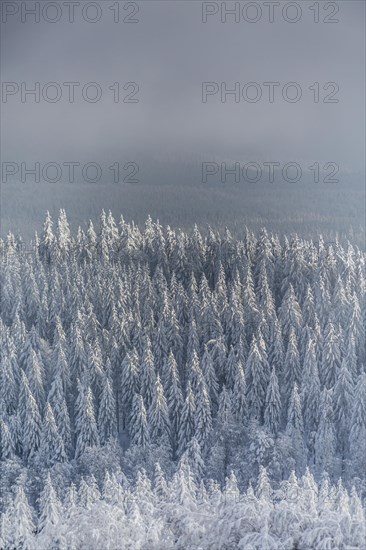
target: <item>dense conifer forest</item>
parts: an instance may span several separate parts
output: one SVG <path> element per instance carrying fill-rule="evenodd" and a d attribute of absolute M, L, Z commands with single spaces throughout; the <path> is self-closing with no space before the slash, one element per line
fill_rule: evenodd
<path fill-rule="evenodd" d="M 94 549 L 189 550 L 361 549 L 365 547 L 366 398 L 365 339 L 366 315 L 365 252 L 348 242 L 303 239 L 297 234 L 280 237 L 263 229 L 254 233 L 245 228 L 242 239 L 225 231 L 194 227 L 189 233 L 148 219 L 142 227 L 102 212 L 98 228 L 90 224 L 72 235 L 64 209 L 56 221 L 48 213 L 41 233 L 28 245 L 10 233 L 1 243 L 0 410 L 0 475 L 1 549 Z"/>

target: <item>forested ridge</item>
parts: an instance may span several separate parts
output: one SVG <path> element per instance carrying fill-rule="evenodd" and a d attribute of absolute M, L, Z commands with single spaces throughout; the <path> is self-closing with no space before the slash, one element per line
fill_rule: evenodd
<path fill-rule="evenodd" d="M 1 263 L 0 388 L 1 525 L 0 548 L 223 549 L 361 549 L 365 547 L 366 398 L 365 341 L 366 313 L 365 253 L 350 243 L 305 240 L 297 235 L 280 237 L 263 230 L 253 233 L 246 228 L 242 239 L 232 237 L 229 231 L 200 230 L 196 225 L 189 233 L 148 220 L 142 228 L 102 212 L 98 229 L 90 225 L 72 235 L 63 209 L 55 223 L 48 214 L 42 231 L 26 249 L 21 239 L 11 234 L 0 242 Z"/>

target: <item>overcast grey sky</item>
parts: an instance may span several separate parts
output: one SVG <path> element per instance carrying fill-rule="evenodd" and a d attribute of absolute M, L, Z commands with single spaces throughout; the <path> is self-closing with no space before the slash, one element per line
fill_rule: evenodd
<path fill-rule="evenodd" d="M 75 103 L 69 104 L 67 87 L 62 86 L 62 97 L 58 103 L 36 102 L 29 97 L 25 103 L 20 102 L 20 92 L 2 100 L 2 160 L 50 161 L 139 159 L 145 156 L 170 157 L 198 156 L 228 158 L 239 161 L 260 160 L 337 162 L 344 170 L 362 171 L 364 167 L 364 106 L 365 56 L 364 1 L 335 2 L 339 6 L 338 23 L 326 24 L 321 21 L 332 14 L 332 7 L 324 9 L 325 2 L 320 2 L 320 23 L 314 23 L 314 12 L 309 9 L 314 2 L 301 1 L 302 17 L 297 23 L 288 23 L 281 17 L 282 1 L 272 24 L 268 20 L 268 10 L 261 1 L 262 17 L 257 23 L 235 22 L 231 16 L 223 25 L 219 13 L 208 17 L 207 23 L 202 23 L 202 3 L 197 1 L 139 1 L 138 23 L 113 23 L 112 0 L 100 2 L 103 17 L 93 25 L 80 18 L 80 5 L 75 8 L 75 23 L 69 23 L 67 7 L 60 1 L 62 18 L 53 24 L 42 19 L 36 24 L 32 15 L 22 24 L 20 13 L 8 16 L 8 21 L 2 24 L 1 53 L 1 74 L 3 82 L 25 82 L 30 89 L 38 81 L 42 85 L 49 82 L 96 82 L 102 87 L 103 97 L 96 103 L 89 103 L 80 97 L 80 88 L 75 89 Z M 234 102 L 232 95 L 222 104 L 219 92 L 202 103 L 202 81 L 223 82 L 231 89 L 236 81 L 243 85 L 251 81 L 260 84 L 264 96 L 256 103 Z M 113 92 L 107 88 L 117 81 L 122 85 L 132 81 L 139 84 L 138 103 L 113 103 Z M 281 95 L 282 85 L 295 80 L 302 88 L 302 99 L 295 103 L 286 102 Z M 338 103 L 323 103 L 324 94 L 332 92 L 332 86 L 325 92 L 321 87 L 328 82 L 335 82 L 339 86 Z M 273 104 L 268 102 L 268 90 L 262 82 L 280 82 Z M 314 92 L 308 89 L 315 81 L 320 83 L 320 103 L 314 103 Z M 121 1 L 121 20 L 135 9 Z M 49 18 L 55 17 L 51 6 L 48 13 Z M 89 9 L 90 18 L 94 17 L 93 7 Z M 293 18 L 295 12 L 290 10 L 288 16 Z M 249 19 L 254 17 L 254 12 L 248 12 Z"/>

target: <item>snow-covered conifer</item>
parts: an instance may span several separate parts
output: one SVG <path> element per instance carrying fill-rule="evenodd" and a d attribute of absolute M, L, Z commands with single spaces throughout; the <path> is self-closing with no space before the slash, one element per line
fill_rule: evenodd
<path fill-rule="evenodd" d="M 266 400 L 264 414 L 264 424 L 269 433 L 275 436 L 277 435 L 280 426 L 281 408 L 281 401 L 277 377 L 275 370 L 273 367 L 266 395 Z"/>
<path fill-rule="evenodd" d="M 58 499 L 50 477 L 50 473 L 48 473 L 44 486 L 39 499 L 40 515 L 38 525 L 38 532 L 47 531 L 51 534 L 60 519 L 61 513 L 61 505 Z"/>
<path fill-rule="evenodd" d="M 102 444 L 115 437 L 117 433 L 116 422 L 116 406 L 112 383 L 108 375 L 109 370 L 107 365 L 107 370 L 103 373 L 101 382 L 102 384 L 98 415 L 98 428 L 100 439 Z"/>
<path fill-rule="evenodd" d="M 143 398 L 140 394 L 135 394 L 133 400 L 132 405 L 130 423 L 129 422 L 131 438 L 132 443 L 143 447 L 147 446 L 150 440 L 149 435 L 148 423 L 146 411 Z"/>
<path fill-rule="evenodd" d="M 181 455 L 184 451 L 188 443 L 194 435 L 195 431 L 195 421 L 196 405 L 193 393 L 189 381 L 188 383 L 185 400 L 183 405 L 178 436 L 179 436 L 179 443 L 178 454 Z"/>
<path fill-rule="evenodd" d="M 75 457 L 78 458 L 83 454 L 87 447 L 90 447 L 99 445 L 99 437 L 94 412 L 93 394 L 90 387 L 84 385 L 82 382 L 78 381 L 78 395 L 75 406 L 76 410 L 75 427 L 76 436 L 75 453 Z"/>
<path fill-rule="evenodd" d="M 23 456 L 27 458 L 31 457 L 37 451 L 40 442 L 41 424 L 41 418 L 38 406 L 30 390 L 26 374 L 22 370 L 19 403 L 19 418 L 21 427 L 22 435 L 21 439 L 23 451 Z"/>
<path fill-rule="evenodd" d="M 169 416 L 168 408 L 162 384 L 161 385 L 159 374 L 157 377 L 153 399 L 149 411 L 149 427 L 152 440 L 157 440 L 163 437 L 167 443 L 170 439 L 171 433 L 171 426 Z"/>
<path fill-rule="evenodd" d="M 35 531 L 35 527 L 34 523 L 32 510 L 29 504 L 28 499 L 25 493 L 23 480 L 20 480 L 17 484 L 15 490 L 15 496 L 13 506 L 13 515 L 11 524 L 12 536 L 12 544 L 16 548 L 32 548 L 32 543 L 34 543 L 33 535 Z"/>
<path fill-rule="evenodd" d="M 39 457 L 42 464 L 46 466 L 51 466 L 58 462 L 64 462 L 67 460 L 67 456 L 62 438 L 59 433 L 57 427 L 50 403 L 48 402 L 45 409 L 40 441 Z"/>

